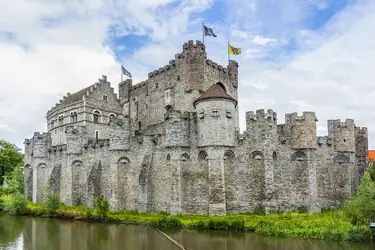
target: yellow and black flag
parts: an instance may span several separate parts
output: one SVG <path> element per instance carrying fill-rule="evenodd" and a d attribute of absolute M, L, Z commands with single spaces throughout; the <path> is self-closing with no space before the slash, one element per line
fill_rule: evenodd
<path fill-rule="evenodd" d="M 236 48 L 232 46 L 228 43 L 228 53 L 233 55 L 237 55 L 241 54 L 241 48 Z"/>

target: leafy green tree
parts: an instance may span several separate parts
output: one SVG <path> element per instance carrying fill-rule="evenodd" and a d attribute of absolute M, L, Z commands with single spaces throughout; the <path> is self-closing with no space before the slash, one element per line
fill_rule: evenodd
<path fill-rule="evenodd" d="M 350 218 L 353 224 L 357 225 L 364 224 L 364 225 L 369 224 L 370 221 L 375 221 L 375 184 L 372 180 L 369 172 L 366 171 L 363 176 L 357 194 L 352 198 L 347 201 L 344 206 L 344 211 L 346 215 Z"/>
<path fill-rule="evenodd" d="M 23 167 L 19 166 L 16 166 L 13 170 L 12 172 L 8 173 L 5 174 L 4 179 L 4 183 L 2 189 L 3 192 L 7 194 L 13 194 L 18 193 L 23 194 L 24 190 L 24 178 Z"/>
<path fill-rule="evenodd" d="M 23 156 L 20 152 L 20 149 L 13 144 L 10 143 L 4 140 L 0 140 L 0 186 L 3 185 L 4 181 L 4 177 L 7 173 L 11 173 L 17 166 L 22 166 L 23 164 Z"/>

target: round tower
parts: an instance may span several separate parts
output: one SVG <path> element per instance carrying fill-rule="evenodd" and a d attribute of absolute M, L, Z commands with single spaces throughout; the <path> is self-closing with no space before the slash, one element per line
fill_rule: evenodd
<path fill-rule="evenodd" d="M 236 146 L 236 119 L 235 119 L 237 100 L 227 94 L 221 84 L 214 84 L 193 103 L 197 111 L 198 147 L 211 146 Z"/>

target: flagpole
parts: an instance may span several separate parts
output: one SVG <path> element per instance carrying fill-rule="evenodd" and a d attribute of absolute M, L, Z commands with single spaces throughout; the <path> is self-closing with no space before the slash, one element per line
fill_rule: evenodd
<path fill-rule="evenodd" d="M 202 39 L 204 45 L 204 24 L 202 21 Z"/>

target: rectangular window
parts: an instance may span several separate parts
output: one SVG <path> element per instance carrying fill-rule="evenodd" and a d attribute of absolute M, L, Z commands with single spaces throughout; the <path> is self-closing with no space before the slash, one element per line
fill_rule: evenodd
<path fill-rule="evenodd" d="M 230 111 L 226 111 L 226 114 L 227 118 L 232 118 L 232 112 Z"/>
<path fill-rule="evenodd" d="M 211 113 L 212 117 L 218 117 L 219 115 L 219 111 L 220 110 L 215 109 L 211 110 Z"/>
<path fill-rule="evenodd" d="M 108 101 L 108 96 L 107 95 L 103 95 L 103 99 L 104 101 Z"/>

